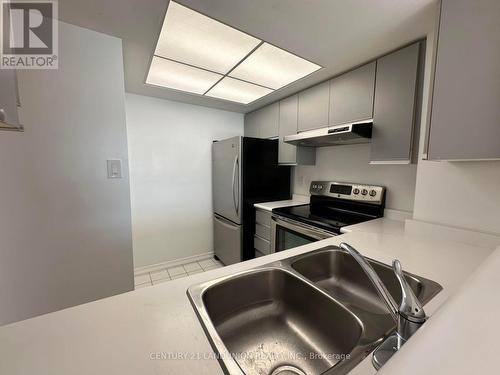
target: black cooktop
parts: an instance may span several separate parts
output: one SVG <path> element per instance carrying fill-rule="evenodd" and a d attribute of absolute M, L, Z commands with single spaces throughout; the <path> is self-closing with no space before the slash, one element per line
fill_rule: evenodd
<path fill-rule="evenodd" d="M 304 205 L 278 208 L 271 211 L 275 214 L 310 225 L 335 233 L 340 233 L 340 228 L 346 226 L 355 224 L 376 218 L 377 216 L 359 213 L 355 213 L 344 209 L 326 206 L 319 207 L 309 204 Z"/>
<path fill-rule="evenodd" d="M 279 216 L 290 219 L 334 233 L 340 233 L 341 228 L 347 226 L 356 224 L 381 217 L 383 216 L 385 205 L 385 188 L 381 186 L 367 185 L 322 181 L 312 181 L 310 188 L 311 197 L 310 204 L 273 209 L 273 215 Z"/>

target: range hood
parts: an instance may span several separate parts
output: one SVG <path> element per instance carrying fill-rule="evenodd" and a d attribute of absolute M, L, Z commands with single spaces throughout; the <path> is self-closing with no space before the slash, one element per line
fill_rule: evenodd
<path fill-rule="evenodd" d="M 360 122 L 350 123 L 314 130 L 302 132 L 297 134 L 284 137 L 284 142 L 298 146 L 316 147 L 351 144 L 366 143 L 371 141 L 372 131 L 373 119 L 369 119 Z"/>

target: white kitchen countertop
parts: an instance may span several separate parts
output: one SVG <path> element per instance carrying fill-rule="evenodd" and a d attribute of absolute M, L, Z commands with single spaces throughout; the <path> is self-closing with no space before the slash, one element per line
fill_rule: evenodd
<path fill-rule="evenodd" d="M 197 374 L 222 374 L 221 366 L 210 356 L 213 352 L 186 294 L 188 286 L 274 261 L 345 241 L 354 246 L 366 256 L 390 264 L 393 258 L 400 259 L 405 270 L 441 283 L 444 289 L 424 307 L 431 317 L 448 298 L 481 263 L 492 252 L 491 248 L 454 242 L 449 236 L 447 240 L 428 239 L 424 236 L 411 235 L 404 232 L 396 233 L 377 233 L 362 231 L 355 231 L 343 235 L 234 265 L 175 280 L 9 325 L 0 328 L 0 374 L 17 375 L 59 375 L 118 374 L 122 375 Z M 399 361 L 385 370 L 384 374 L 405 374 L 412 361 Z M 371 357 L 367 357 L 350 374 L 374 374 Z M 475 363 L 482 360 L 458 349 L 453 354 Z M 456 314 L 460 314 L 464 303 L 459 301 Z M 430 350 L 435 346 L 432 338 L 426 344 Z M 442 370 L 439 374 L 456 374 Z M 411 354 L 410 343 L 405 350 Z M 444 370 L 445 364 L 435 364 Z M 424 373 L 430 373 L 431 363 Z M 454 332 L 448 332 L 449 337 L 453 337 Z"/>
<path fill-rule="evenodd" d="M 265 202 L 254 204 L 254 207 L 268 211 L 271 211 L 276 208 L 301 205 L 309 203 L 309 196 L 296 195 L 294 194 L 291 200 L 286 200 L 268 202 Z"/>
<path fill-rule="evenodd" d="M 404 375 L 437 375 L 448 374 L 459 375 L 482 374 L 499 374 L 498 354 L 500 303 L 498 288 L 500 284 L 500 248 L 491 254 L 487 259 L 448 302 L 409 340 L 394 359 L 388 362 L 379 374 L 396 374 L 398 370 L 404 368 Z"/>
<path fill-rule="evenodd" d="M 405 226 L 405 219 L 412 217 L 411 213 L 401 211 L 386 209 L 385 212 L 385 217 L 368 221 L 353 225 L 348 226 L 341 228 L 341 233 L 362 232 L 376 233 L 399 234 L 404 232 Z M 301 195 L 294 195 L 291 200 L 286 200 L 260 203 L 254 204 L 254 207 L 268 211 L 278 208 L 308 204 L 310 197 Z"/>
<path fill-rule="evenodd" d="M 376 219 L 344 227 L 340 229 L 341 233 L 364 232 L 370 233 L 387 234 L 403 234 L 405 229 L 405 222 L 401 220 L 389 219 L 384 217 L 382 218 Z"/>

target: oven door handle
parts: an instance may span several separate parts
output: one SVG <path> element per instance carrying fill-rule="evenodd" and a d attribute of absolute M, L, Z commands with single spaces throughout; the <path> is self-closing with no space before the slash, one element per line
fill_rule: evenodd
<path fill-rule="evenodd" d="M 316 240 L 321 240 L 333 237 L 337 235 L 336 233 L 329 232 L 321 229 L 315 228 L 306 224 L 301 223 L 279 216 L 272 215 L 271 220 L 271 252 L 276 252 L 276 236 L 277 226 L 280 226 L 306 236 L 312 238 Z"/>

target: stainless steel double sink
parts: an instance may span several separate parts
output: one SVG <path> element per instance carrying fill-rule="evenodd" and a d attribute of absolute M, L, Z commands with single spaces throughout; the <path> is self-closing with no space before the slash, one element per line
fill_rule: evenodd
<path fill-rule="evenodd" d="M 188 294 L 191 301 L 224 371 L 230 374 L 282 375 L 301 374 L 346 374 L 361 361 L 395 330 L 395 323 L 370 281 L 356 261 L 347 253 L 335 246 L 329 246 L 306 254 L 270 263 L 260 267 L 189 287 Z M 408 273 L 404 274 L 418 298 L 425 304 L 443 289 L 440 285 L 430 280 Z M 391 267 L 374 260 L 369 260 L 372 265 L 396 301 L 401 301 L 401 292 Z"/>

